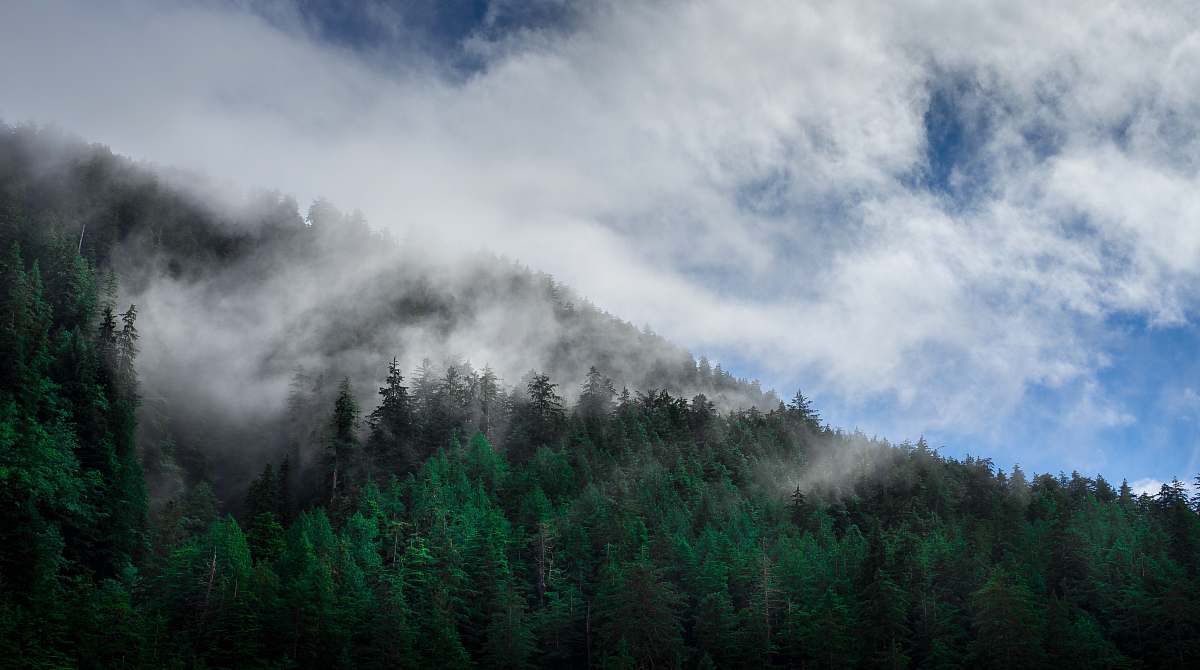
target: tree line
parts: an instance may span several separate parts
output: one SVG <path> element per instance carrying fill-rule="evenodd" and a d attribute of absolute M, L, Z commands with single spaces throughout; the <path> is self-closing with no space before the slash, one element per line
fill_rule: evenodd
<path fill-rule="evenodd" d="M 607 376 L 645 337 L 560 340 L 561 355 L 600 352 L 582 383 L 567 387 L 541 370 L 510 382 L 458 360 L 404 371 L 390 355 L 377 361 L 378 393 L 365 394 L 338 370 L 296 370 L 283 420 L 263 415 L 260 432 L 236 432 L 249 458 L 214 464 L 203 457 L 208 423 L 193 420 L 177 445 L 149 422 L 169 424 L 188 411 L 182 396 L 146 399 L 138 374 L 139 349 L 155 336 L 138 330 L 139 307 L 120 302 L 115 270 L 134 285 L 157 272 L 186 280 L 270 251 L 292 263 L 317 262 L 310 227 L 341 216 L 320 203 L 302 222 L 293 204 L 272 199 L 259 228 L 229 226 L 103 151 L 49 170 L 33 150 L 34 130 L 0 132 L 0 607 L 0 668 L 169 668 L 480 667 L 695 668 L 1188 667 L 1200 651 L 1200 501 L 1178 480 L 1147 496 L 1098 476 L 1001 471 L 985 458 L 945 458 L 923 440 L 897 444 L 829 427 L 802 393 L 783 404 L 703 360 L 673 361 L 645 372 L 658 388 L 627 389 Z M 426 285 L 402 290 L 403 315 L 448 313 L 455 300 Z M 608 326 L 581 317 L 551 283 L 544 287 L 571 333 Z M 699 387 L 757 399 L 749 409 L 731 410 L 704 394 L 681 393 L 683 377 Z M 155 486 L 171 470 L 183 471 L 178 487 Z M 357 332 L 376 322 L 346 319 L 334 325 Z M 371 233 L 351 216 L 352 230 Z"/>
<path fill-rule="evenodd" d="M 138 399 L 136 306 L 117 312 L 96 272 L 62 239 L 26 257 L 17 246 L 5 257 L 0 353 L 9 362 L 0 378 L 0 662 L 11 667 L 578 667 L 623 668 L 678 667 L 1185 667 L 1198 649 L 1199 502 L 1177 481 L 1150 497 L 1097 477 L 999 472 L 988 460 L 944 458 L 922 441 L 897 445 L 829 428 L 802 394 L 770 411 L 718 412 L 702 394 L 688 400 L 661 391 L 621 392 L 594 367 L 569 405 L 553 379 L 532 372 L 518 388 L 507 388 L 487 369 L 421 367 L 409 384 L 395 360 L 388 363 L 374 408 L 364 413 L 349 383 L 298 374 L 292 400 L 297 419 L 293 447 L 261 471 L 240 501 L 218 500 L 203 480 L 153 510 L 148 503 L 134 434 Z M 835 481 L 805 478 L 836 453 L 852 456 Z"/>

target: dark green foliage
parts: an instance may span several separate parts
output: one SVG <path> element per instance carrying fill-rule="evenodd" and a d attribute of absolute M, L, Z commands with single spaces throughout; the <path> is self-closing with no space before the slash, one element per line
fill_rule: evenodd
<path fill-rule="evenodd" d="M 29 262 L 15 242 L 0 265 L 0 371 L 0 605 L 1 619 L 0 663 L 18 667 L 60 667 L 76 657 L 101 666 L 119 659 L 136 659 L 132 652 L 145 632 L 141 616 L 130 597 L 136 581 L 136 564 L 144 557 L 146 501 L 143 479 L 134 443 L 136 395 L 134 307 L 125 313 L 121 330 L 94 329 L 95 287 L 89 267 L 76 255 L 63 259 L 61 246 L 32 247 Z M 50 297 L 40 275 L 41 257 L 56 269 Z M 105 355 L 112 344 L 120 356 Z"/>
<path fill-rule="evenodd" d="M 607 417 L 612 409 L 612 403 L 616 394 L 612 380 L 602 375 L 594 365 L 589 370 L 582 386 L 576 409 L 577 414 L 594 422 Z"/>
<path fill-rule="evenodd" d="M 372 477 L 381 476 L 385 473 L 404 474 L 413 470 L 420 464 L 421 456 L 414 447 L 414 434 L 411 402 L 397 361 L 394 357 L 389 364 L 385 385 L 379 388 L 380 404 L 368 417 L 370 429 L 367 445 Z"/>
<path fill-rule="evenodd" d="M 332 523 L 319 507 L 301 514 L 285 533 L 275 517 L 277 477 L 269 467 L 250 487 L 248 551 L 271 590 L 244 629 L 259 632 L 244 648 L 265 662 L 307 665 L 497 667 L 957 667 L 967 664 L 1007 667 L 1176 665 L 1194 651 L 1196 621 L 1189 604 L 1196 577 L 1180 556 L 1187 548 L 1195 515 L 1174 485 L 1153 499 L 1130 500 L 1083 476 L 1025 478 L 1024 472 L 999 473 L 985 460 L 940 458 L 923 442 L 896 446 L 815 426 L 811 408 L 722 414 L 706 408 L 702 431 L 696 431 L 695 406 L 658 391 L 625 396 L 609 411 L 593 411 L 587 385 L 572 413 L 565 412 L 549 378 L 534 374 L 501 451 L 479 429 L 465 444 L 456 437 L 417 467 L 376 465 L 372 478 L 345 479 L 348 505 Z M 826 462 L 836 455 L 846 467 L 807 487 L 783 487 L 755 464 Z M 355 435 L 344 382 L 330 410 L 332 434 Z M 218 646 L 197 636 L 190 651 L 216 664 Z M 430 399 L 448 386 L 447 378 L 428 373 Z M 548 416 L 554 437 L 528 427 Z"/>
<path fill-rule="evenodd" d="M 555 445 L 562 433 L 566 416 L 561 396 L 557 394 L 557 384 L 553 383 L 546 374 L 532 372 L 526 385 L 527 397 L 518 407 L 513 420 L 509 451 L 514 461 L 522 462 L 530 458 L 539 447 L 551 447 Z"/>
<path fill-rule="evenodd" d="M 999 567 L 994 569 L 981 587 L 971 594 L 970 602 L 975 638 L 975 659 L 979 666 L 991 668 L 1037 667 L 1045 663 L 1043 647 L 1044 612 L 1031 591 L 1021 579 L 1007 573 L 1004 568 Z"/>
<path fill-rule="evenodd" d="M 683 652 L 682 630 L 678 618 L 683 600 L 674 587 L 664 576 L 664 571 L 644 555 L 629 561 L 612 560 L 601 570 L 595 603 L 597 648 L 609 656 L 601 661 L 602 665 L 618 664 L 627 659 L 636 667 L 670 667 L 677 664 Z"/>
<path fill-rule="evenodd" d="M 770 412 L 719 413 L 703 396 L 687 403 L 660 390 L 614 397 L 610 382 L 593 370 L 569 413 L 548 375 L 531 374 L 522 397 L 508 404 L 496 378 L 461 364 L 443 376 L 427 364 L 410 395 L 393 360 L 360 449 L 359 407 L 348 379 L 329 389 L 321 376 L 305 378 L 293 402 L 315 416 L 307 427 L 325 445 L 318 496 L 305 493 L 290 458 L 263 468 L 245 492 L 239 519 L 219 516 L 220 504 L 203 482 L 157 507 L 149 527 L 132 435 L 137 401 L 135 308 L 117 315 L 98 297 L 94 324 L 56 323 L 38 267 L 14 248 L 3 267 L 9 285 L 2 343 L 11 359 L 0 406 L 4 513 L 0 619 L 6 663 L 22 667 L 631 667 L 1133 667 L 1184 667 L 1197 651 L 1197 515 L 1181 484 L 1171 483 L 1152 499 L 1078 475 L 1056 477 L 998 473 L 987 459 L 942 459 L 924 441 L 896 446 L 822 427 L 804 397 Z M 499 448 L 485 434 L 495 425 L 510 425 Z M 777 481 L 780 465 L 808 485 Z M 807 467 L 808 463 L 840 463 L 834 471 Z M 417 446 L 446 441 L 426 456 Z M 61 283 L 94 291 L 94 281 Z"/>
<path fill-rule="evenodd" d="M 354 387 L 329 373 L 296 372 L 285 423 L 264 423 L 282 448 L 228 482 L 197 464 L 173 493 L 149 508 L 138 444 L 137 307 L 118 312 L 112 281 L 98 281 L 95 267 L 119 269 L 109 249 L 171 200 L 154 184 L 116 188 L 108 222 L 89 219 L 84 243 L 48 226 L 50 205 L 29 195 L 5 172 L 0 197 L 0 596 L 0 668 L 524 668 L 721 668 L 1190 667 L 1200 655 L 1200 505 L 1178 481 L 1147 497 L 1097 478 L 998 472 L 988 459 L 944 459 L 923 440 L 897 445 L 829 428 L 804 396 L 739 412 L 721 412 L 705 393 L 684 401 L 664 379 L 661 388 L 616 393 L 612 381 L 593 366 L 569 408 L 551 377 L 536 371 L 516 390 L 463 362 L 425 363 L 406 382 L 393 358 L 364 430 Z M 226 261 L 262 241 L 175 223 L 158 229 L 158 243 L 175 254 L 165 271 L 183 276 Z M 705 360 L 682 365 L 712 397 L 740 388 L 729 373 Z M 361 219 L 318 201 L 307 213 L 312 226 L 346 226 L 347 235 L 371 236 Z M 75 181 L 111 180 L 112 158 L 100 152 L 67 170 Z M 294 204 L 274 202 L 284 213 L 261 229 L 293 241 Z M 549 283 L 558 310 L 574 310 Z M 22 145 L 14 130 L 3 141 Z"/>
<path fill-rule="evenodd" d="M 359 465 L 358 438 L 359 409 L 349 378 L 344 378 L 339 384 L 329 428 L 329 439 L 326 454 L 328 487 L 330 504 L 335 507 L 353 488 L 353 478 Z"/>

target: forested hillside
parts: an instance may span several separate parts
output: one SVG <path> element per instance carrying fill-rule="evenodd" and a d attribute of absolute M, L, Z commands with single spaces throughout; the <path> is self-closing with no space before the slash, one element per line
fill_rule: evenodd
<path fill-rule="evenodd" d="M 1001 472 L 986 458 L 944 458 L 922 440 L 897 444 L 829 427 L 799 391 L 787 404 L 587 305 L 547 278 L 483 255 L 467 268 L 439 269 L 321 201 L 301 218 L 293 201 L 274 195 L 235 205 L 204 201 L 204 190 L 44 131 L 4 128 L 0 145 L 0 537 L 0 666 L 17 668 L 774 667 L 1189 667 L 1200 652 L 1200 502 L 1178 481 L 1147 497 L 1097 476 Z M 454 358 L 455 347 L 495 354 L 504 374 Z"/>
<path fill-rule="evenodd" d="M 400 243 L 370 229 L 359 213 L 342 213 L 326 201 L 316 201 L 302 215 L 293 199 L 269 192 L 238 194 L 233 187 L 203 177 L 143 166 L 49 129 L 0 127 L 0 244 L 72 246 L 115 285 L 113 301 L 140 306 L 148 338 L 144 341 L 139 442 L 154 452 L 150 485 L 156 499 L 175 496 L 185 484 L 209 480 L 224 498 L 240 497 L 253 472 L 297 447 L 284 435 L 295 426 L 287 402 L 298 391 L 328 402 L 337 379 L 350 377 L 357 400 L 370 404 L 393 356 L 429 391 L 451 369 L 473 394 L 485 375 L 515 388 L 532 369 L 550 375 L 572 395 L 591 365 L 629 389 L 663 389 L 685 397 L 704 392 L 720 409 L 771 408 L 779 399 L 647 331 L 603 313 L 550 278 L 486 253 L 466 251 L 438 259 L 418 243 Z"/>

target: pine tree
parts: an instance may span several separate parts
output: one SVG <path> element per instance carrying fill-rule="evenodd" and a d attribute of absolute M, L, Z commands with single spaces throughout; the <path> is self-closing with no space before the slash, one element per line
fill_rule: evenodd
<path fill-rule="evenodd" d="M 702 355 L 699 360 L 697 367 L 697 371 L 698 381 L 701 388 L 711 388 L 712 384 L 712 375 L 713 373 L 711 365 L 707 357 Z"/>
<path fill-rule="evenodd" d="M 681 629 L 677 616 L 683 601 L 672 584 L 665 580 L 661 569 L 654 566 L 646 555 L 632 561 L 619 563 L 611 562 L 605 568 L 595 607 L 596 631 L 601 656 L 619 658 L 624 655 L 632 659 L 637 667 L 669 666 L 675 664 L 677 655 L 682 651 Z"/>
<path fill-rule="evenodd" d="M 134 364 L 138 351 L 137 341 L 139 337 L 135 324 L 137 313 L 136 305 L 131 304 L 127 311 L 120 315 L 122 326 L 120 331 L 115 334 L 116 373 L 123 393 L 132 396 L 136 394 L 136 375 L 134 371 Z"/>
<path fill-rule="evenodd" d="M 349 378 L 344 378 L 339 385 L 338 394 L 330 421 L 330 436 L 327 451 L 329 462 L 330 481 L 329 488 L 331 504 L 336 501 L 348 491 L 351 485 L 350 478 L 357 454 L 357 434 L 359 415 L 358 404 L 354 397 Z"/>
<path fill-rule="evenodd" d="M 1042 648 L 1042 615 L 1029 588 L 1020 580 L 1010 575 L 1001 568 L 996 568 L 981 587 L 971 594 L 972 618 L 976 634 L 975 660 L 978 665 L 987 668 L 1039 667 L 1045 657 Z"/>
<path fill-rule="evenodd" d="M 802 491 L 798 483 L 790 498 L 790 513 L 792 521 L 797 527 L 802 529 L 806 528 L 808 519 L 809 509 L 805 494 Z"/>
<path fill-rule="evenodd" d="M 561 397 L 556 393 L 557 385 L 551 382 L 548 376 L 534 372 L 526 385 L 527 400 L 519 409 L 510 439 L 510 456 L 517 462 L 523 462 L 529 459 L 539 447 L 552 446 L 557 442 L 565 421 L 565 414 Z"/>
<path fill-rule="evenodd" d="M 419 456 L 413 448 L 413 428 L 412 409 L 407 387 L 403 385 L 404 379 L 400 371 L 397 358 L 393 358 L 389 365 L 385 386 L 379 388 L 380 404 L 368 417 L 370 432 L 367 444 L 367 449 L 372 467 L 372 476 L 385 481 L 390 475 L 402 475 L 415 469 L 419 464 Z"/>
<path fill-rule="evenodd" d="M 1127 508 L 1133 504 L 1134 497 L 1131 488 L 1128 483 L 1127 479 L 1123 479 L 1118 492 L 1118 501 L 1123 508 Z"/>
<path fill-rule="evenodd" d="M 812 430 L 820 430 L 820 415 L 812 406 L 811 401 L 798 390 L 788 406 L 789 413 L 799 425 L 802 425 Z"/>
<path fill-rule="evenodd" d="M 861 568 L 859 592 L 863 607 L 864 624 L 871 659 L 876 668 L 907 668 L 910 660 L 907 652 L 909 632 L 907 621 L 907 595 L 893 577 L 885 543 L 878 525 L 869 534 L 867 556 Z"/>
<path fill-rule="evenodd" d="M 485 366 L 480 376 L 479 381 L 477 395 L 480 408 L 481 420 L 480 429 L 489 440 L 494 438 L 493 428 L 497 413 L 500 408 L 501 391 L 499 385 L 499 379 L 490 367 Z"/>
<path fill-rule="evenodd" d="M 582 385 L 579 399 L 576 405 L 576 413 L 586 419 L 594 420 L 606 417 L 612 408 L 612 401 L 616 394 L 612 380 L 602 375 L 594 365 L 589 370 Z"/>

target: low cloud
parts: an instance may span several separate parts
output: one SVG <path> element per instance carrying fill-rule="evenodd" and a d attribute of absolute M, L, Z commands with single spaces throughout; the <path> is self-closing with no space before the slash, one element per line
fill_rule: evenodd
<path fill-rule="evenodd" d="M 1135 495 L 1144 495 L 1153 496 L 1158 494 L 1165 482 L 1150 478 L 1142 478 L 1130 483 L 1130 487 Z"/>
<path fill-rule="evenodd" d="M 279 187 L 305 200 L 323 194 L 432 256 L 486 247 L 553 274 L 607 310 L 654 329 L 696 351 L 736 351 L 782 389 L 800 384 L 835 403 L 845 419 L 880 401 L 896 409 L 876 427 L 909 435 L 932 428 L 982 436 L 1026 403 L 1030 387 L 1079 389 L 1078 418 L 1125 427 L 1138 419 L 1095 383 L 1108 358 L 1094 334 L 1113 316 L 1133 316 L 1161 326 L 1184 322 L 1195 305 L 1200 253 L 1200 18 L 1195 3 L 1090 2 L 977 4 L 771 2 L 754 9 L 737 2 L 599 3 L 564 26 L 475 33 L 464 44 L 480 66 L 465 76 L 450 76 L 435 62 L 401 50 L 373 59 L 228 4 L 129 2 L 101 9 L 91 3 L 49 2 L 0 9 L 0 116 L 52 122 L 140 158 L 202 170 L 246 187 Z"/>

